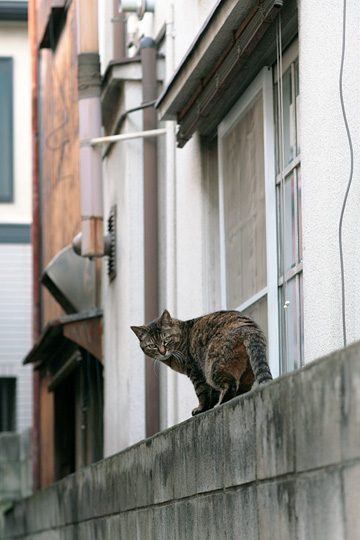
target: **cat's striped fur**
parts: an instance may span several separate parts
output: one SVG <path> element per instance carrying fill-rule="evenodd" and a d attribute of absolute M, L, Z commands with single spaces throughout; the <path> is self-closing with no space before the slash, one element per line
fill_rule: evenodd
<path fill-rule="evenodd" d="M 264 384 L 273 378 L 266 360 L 266 339 L 261 329 L 253 320 L 236 311 L 220 311 L 186 321 L 173 319 L 166 309 L 159 318 L 147 325 L 130 327 L 139 339 L 141 348 L 148 357 L 158 360 L 180 373 L 187 375 L 193 383 L 200 405 L 192 411 L 193 415 L 209 409 L 251 389 L 254 382 Z"/>

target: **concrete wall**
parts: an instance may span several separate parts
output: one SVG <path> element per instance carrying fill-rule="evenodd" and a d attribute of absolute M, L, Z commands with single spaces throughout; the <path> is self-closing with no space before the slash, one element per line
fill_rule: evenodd
<path fill-rule="evenodd" d="M 357 344 L 311 364 L 300 371 L 283 377 L 266 386 L 172 428 L 121 453 L 80 471 L 25 500 L 17 503 L 6 515 L 4 540 L 111 540 L 115 539 L 182 540 L 223 539 L 230 540 L 357 540 L 360 535 L 359 495 L 360 469 L 360 345 Z"/>
<path fill-rule="evenodd" d="M 301 148 L 303 196 L 304 274 L 304 332 L 305 358 L 308 362 L 343 345 L 342 334 L 340 266 L 338 235 L 340 214 L 350 173 L 350 155 L 344 121 L 342 116 L 339 89 L 340 64 L 342 51 L 343 2 L 327 1 L 299 0 L 299 23 L 301 120 Z M 348 0 L 347 5 L 344 73 L 343 80 L 345 106 L 354 149 L 354 176 L 344 220 L 344 246 L 347 328 L 349 342 L 360 338 L 360 271 L 358 263 L 359 253 L 360 217 L 358 206 L 360 196 L 359 167 L 360 129 L 358 120 L 360 113 L 360 65 L 358 61 L 360 12 L 358 0 Z"/>
<path fill-rule="evenodd" d="M 3 516 L 3 512 L 10 507 L 13 501 L 23 497 L 29 496 L 32 492 L 32 472 L 31 449 L 31 431 L 27 430 L 20 434 L 16 433 L 0 433 L 0 538 L 2 538 Z"/>

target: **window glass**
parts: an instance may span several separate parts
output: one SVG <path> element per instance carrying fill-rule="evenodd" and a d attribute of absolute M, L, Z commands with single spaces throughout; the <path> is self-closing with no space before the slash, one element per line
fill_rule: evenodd
<path fill-rule="evenodd" d="M 282 321 L 283 335 L 282 344 L 283 352 L 282 356 L 283 360 L 283 364 L 282 369 L 284 373 L 301 367 L 301 355 L 300 314 L 299 291 L 299 277 L 296 276 L 286 283 L 286 287 L 281 287 L 281 301 L 280 310 Z M 286 333 L 286 342 L 284 338 Z"/>
<path fill-rule="evenodd" d="M 302 223 L 302 196 L 301 173 L 301 169 L 299 166 L 296 171 L 297 177 L 297 203 L 298 207 L 297 211 L 298 215 L 298 227 L 299 251 L 298 260 L 301 262 L 303 258 L 303 246 Z"/>
<path fill-rule="evenodd" d="M 12 87 L 13 67 L 11 58 L 0 58 L 0 142 L 0 202 L 12 202 L 13 198 L 13 122 L 12 97 L 13 89 Z"/>
<path fill-rule="evenodd" d="M 0 378 L 0 431 L 16 431 L 16 379 L 13 377 L 6 377 L 4 378 Z"/>
<path fill-rule="evenodd" d="M 297 261 L 297 232 L 295 206 L 296 195 L 295 192 L 296 188 L 295 175 L 291 173 L 285 180 L 285 234 L 284 245 L 285 271 L 286 271 L 293 267 Z"/>
<path fill-rule="evenodd" d="M 233 308 L 237 307 L 266 286 L 266 250 L 264 163 L 262 96 L 259 95 L 222 139 L 223 162 L 223 177 L 225 248 L 227 296 L 227 308 Z"/>
<path fill-rule="evenodd" d="M 300 159 L 299 109 L 300 103 L 299 72 L 298 59 L 294 56 L 290 59 L 289 54 L 293 55 L 296 48 L 292 46 L 287 52 L 287 68 L 282 77 L 283 97 L 282 101 L 283 105 L 282 111 L 280 107 L 279 87 L 276 72 L 274 78 L 274 93 L 276 122 L 275 123 L 276 135 L 277 177 L 276 181 L 277 187 L 278 260 L 279 310 L 279 329 L 281 360 L 281 366 L 283 373 L 301 366 L 303 361 L 303 333 L 302 278 L 302 252 L 303 248 L 302 229 L 302 214 L 301 210 L 302 194 Z M 283 134 L 280 127 L 283 126 Z"/>
<path fill-rule="evenodd" d="M 299 124 L 300 112 L 300 99 L 299 76 L 299 64 L 298 60 L 297 60 L 294 67 L 295 73 L 295 85 L 296 107 L 296 155 L 300 155 L 300 128 Z"/>
<path fill-rule="evenodd" d="M 264 332 L 267 338 L 268 330 L 267 332 L 268 327 L 267 306 L 267 297 L 265 296 L 259 300 L 243 311 L 243 314 L 250 317 L 255 320 L 260 327 Z"/>

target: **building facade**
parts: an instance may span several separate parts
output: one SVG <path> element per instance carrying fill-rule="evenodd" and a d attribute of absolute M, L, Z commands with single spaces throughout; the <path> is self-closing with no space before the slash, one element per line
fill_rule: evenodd
<path fill-rule="evenodd" d="M 0 114 L 1 118 L 0 181 L 0 431 L 22 431 L 32 425 L 32 373 L 30 367 L 22 367 L 22 359 L 31 345 L 32 303 L 31 283 L 32 279 L 32 262 L 30 238 L 31 210 L 31 111 L 30 88 L 30 53 L 28 44 L 27 21 L 27 2 L 0 2 Z"/>
<path fill-rule="evenodd" d="M 60 418 L 69 383 L 75 421 L 71 428 L 73 436 L 66 446 L 67 473 L 101 456 L 102 450 L 87 458 L 82 432 L 86 384 L 66 376 L 77 373 L 73 344 L 100 360 L 105 410 L 102 415 L 102 388 L 96 383 L 99 364 L 93 362 L 91 390 L 99 406 L 87 429 L 104 442 L 103 456 L 109 456 L 188 417 L 197 400 L 189 379 L 145 359 L 129 326 L 151 321 L 167 308 L 174 317 L 188 319 L 219 309 L 238 309 L 255 318 L 267 334 L 269 363 L 274 377 L 296 370 L 313 360 L 360 338 L 356 266 L 359 219 L 357 209 L 358 98 L 357 25 L 360 16 L 355 0 L 345 4 L 289 0 L 111 2 L 99 0 L 97 10 L 92 3 L 91 18 L 83 2 L 33 1 L 31 5 L 32 44 L 35 52 L 38 115 L 37 184 L 39 190 L 38 239 L 42 249 L 34 284 L 41 275 L 48 290 L 37 293 L 33 303 L 40 306 L 39 337 L 25 361 L 34 363 L 40 376 L 37 427 L 39 453 L 47 457 L 37 485 L 46 485 L 57 478 L 56 442 L 65 428 Z M 81 256 L 76 263 L 70 246 L 83 220 L 102 221 L 108 248 L 98 251 L 97 263 Z M 100 76 L 91 78 L 84 67 L 84 53 L 91 62 L 100 53 Z M 53 272 L 65 258 L 70 266 L 59 274 L 75 277 L 54 287 Z M 73 284 L 86 284 L 89 270 L 91 287 L 81 293 L 76 306 Z M 101 127 L 94 131 L 86 126 L 98 113 L 101 100 Z M 89 217 L 83 207 L 96 198 L 97 214 Z M 91 20 L 88 34 L 81 24 L 83 8 Z M 94 343 L 90 339 L 93 318 L 97 320 Z M 97 182 L 97 197 L 92 197 L 92 180 Z M 115 140 L 98 140 L 99 135 L 119 137 Z M 57 423 L 62 428 L 54 437 Z M 156 130 L 150 138 L 145 131 Z M 96 417 L 103 416 L 103 427 Z"/>
<path fill-rule="evenodd" d="M 254 317 L 267 332 L 270 364 L 274 376 L 284 374 L 344 345 L 344 318 L 347 344 L 360 338 L 356 270 L 358 218 L 356 207 L 359 130 L 356 120 L 359 108 L 356 22 L 360 15 L 355 2 L 348 2 L 344 14 L 342 4 L 286 0 L 282 2 L 142 2 L 143 12 L 124 1 L 121 17 L 127 46 L 124 59 L 115 62 L 112 35 L 114 18 L 108 2 L 100 2 L 100 50 L 103 74 L 103 108 L 108 112 L 111 85 L 119 84 L 118 102 L 112 101 L 112 119 L 121 118 L 117 125 L 105 124 L 105 133 L 132 133 L 143 129 L 141 110 L 124 114 L 144 103 L 141 92 L 141 35 L 152 37 L 157 51 L 158 127 L 166 127 L 166 134 L 157 137 L 157 210 L 156 219 L 157 313 L 166 308 L 177 318 L 187 319 L 221 308 L 238 308 Z M 112 145 L 103 158 L 105 218 L 115 204 L 117 208 L 117 275 L 114 281 L 103 275 L 105 375 L 105 453 L 109 455 L 151 433 L 146 427 L 147 389 L 152 383 L 135 336 L 129 332 L 129 325 L 146 323 L 146 275 L 152 271 L 143 248 L 148 229 L 144 225 L 147 209 L 146 181 L 143 163 L 145 140 L 130 140 Z M 164 428 L 187 418 L 197 399 L 189 380 L 163 367 L 155 374 L 158 426 Z M 341 102 L 342 95 L 353 149 L 351 153 Z M 345 196 L 349 180 L 352 184 L 346 202 Z M 341 272 L 341 249 L 343 253 L 344 276 Z"/>

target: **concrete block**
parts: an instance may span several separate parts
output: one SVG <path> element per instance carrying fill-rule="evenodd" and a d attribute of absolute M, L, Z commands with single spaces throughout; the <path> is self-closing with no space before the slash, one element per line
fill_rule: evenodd
<path fill-rule="evenodd" d="M 296 504 L 297 526 L 297 540 L 349 540 L 345 535 L 342 497 L 341 478 L 341 473 L 337 470 L 327 470 L 323 469 L 315 473 L 309 473 L 302 475 L 296 482 Z"/>
<path fill-rule="evenodd" d="M 55 484 L 56 488 L 58 505 L 58 513 L 59 525 L 63 525 L 75 523 L 79 520 L 78 497 L 78 488 L 79 484 L 77 475 L 72 474 Z"/>
<path fill-rule="evenodd" d="M 341 462 L 341 429 L 342 407 L 342 370 L 341 355 L 335 353 L 324 361 L 317 362 L 294 376 L 294 394 L 295 398 L 294 417 L 296 444 L 296 470 L 301 471 L 310 470 L 318 467 Z"/>
<path fill-rule="evenodd" d="M 77 528 L 77 540 L 107 540 L 107 526 L 105 518 L 97 518 L 99 519 L 89 520 L 90 521 L 80 523 Z"/>
<path fill-rule="evenodd" d="M 223 406 L 224 422 L 224 448 L 226 448 L 224 464 L 225 474 L 225 487 L 234 486 L 253 481 L 255 480 L 256 476 L 255 435 L 255 421 L 254 394 L 245 397 L 235 398 Z"/>
<path fill-rule="evenodd" d="M 254 392 L 255 398 L 256 432 L 256 466 L 258 479 L 265 479 L 288 473 L 293 472 L 295 468 L 294 444 L 295 444 L 293 421 L 293 406 L 294 400 L 293 377 L 285 377 L 259 389 Z"/>
<path fill-rule="evenodd" d="M 21 479 L 20 462 L 2 462 L 0 465 L 0 494 L 1 498 L 8 499 L 15 499 L 20 497 L 21 493 Z"/>
<path fill-rule="evenodd" d="M 61 531 L 59 530 L 47 530 L 45 531 L 40 531 L 27 537 L 23 540 L 61 540 Z"/>
<path fill-rule="evenodd" d="M 224 501 L 224 520 L 225 524 L 226 540 L 259 540 L 258 532 L 257 499 L 256 486 L 250 485 L 248 486 L 239 488 L 235 491 L 230 491 L 225 494 Z"/>
<path fill-rule="evenodd" d="M 33 482 L 32 473 L 32 462 L 29 460 L 20 463 L 21 486 L 21 493 L 22 497 L 26 497 L 31 495 L 33 491 L 32 488 L 32 480 Z"/>
<path fill-rule="evenodd" d="M 25 536 L 26 530 L 26 505 L 24 501 L 19 501 L 8 509 L 4 515 L 4 538 L 19 537 Z"/>
<path fill-rule="evenodd" d="M 200 497 L 196 498 L 197 526 L 197 540 L 226 540 L 226 533 L 227 525 L 226 527 L 224 512 L 225 514 L 224 494 L 222 492 L 212 495 Z"/>
<path fill-rule="evenodd" d="M 32 431 L 30 428 L 25 430 L 20 434 L 19 448 L 20 452 L 20 461 L 25 461 L 31 459 L 32 451 Z"/>
<path fill-rule="evenodd" d="M 153 528 L 153 512 L 151 507 L 150 509 L 136 510 L 122 513 L 102 518 L 105 522 L 106 526 L 104 531 L 100 532 L 103 536 L 96 537 L 96 540 L 149 540 L 154 540 L 155 538 Z"/>
<path fill-rule="evenodd" d="M 136 452 L 132 451 L 133 458 L 128 458 L 126 473 L 126 492 L 121 494 L 121 509 L 126 508 L 137 508 L 151 505 L 154 501 L 154 479 L 152 443 L 148 440 L 133 448 Z"/>
<path fill-rule="evenodd" d="M 176 532 L 176 540 L 198 540 L 197 519 L 197 499 L 193 498 L 178 502 L 176 505 L 176 522 L 175 526 Z"/>
<path fill-rule="evenodd" d="M 131 512 L 129 512 L 119 514 L 106 517 L 106 531 L 105 536 L 103 540 L 113 540 L 111 539 L 121 540 L 133 537 L 127 533 L 134 534 L 135 528 L 134 522 L 135 517 L 135 513 Z"/>
<path fill-rule="evenodd" d="M 296 540 L 295 486 L 295 480 L 285 480 L 283 481 L 275 481 L 262 483 L 257 486 L 257 501 L 259 532 L 259 537 L 262 540 Z M 317 537 L 308 537 L 308 540 L 311 538 L 318 540 Z"/>
<path fill-rule="evenodd" d="M 58 527 L 61 523 L 60 518 L 59 499 L 57 486 L 56 484 L 37 492 L 31 497 L 25 500 L 26 508 L 26 531 L 33 533 Z"/>
<path fill-rule="evenodd" d="M 152 466 L 154 494 L 154 502 L 159 503 L 169 501 L 174 498 L 174 469 L 173 465 L 174 457 L 174 449 L 175 443 L 174 430 L 169 430 L 156 436 L 152 440 L 151 450 L 153 467 Z"/>
<path fill-rule="evenodd" d="M 174 479 L 174 496 L 177 499 L 193 495 L 197 492 L 197 458 L 196 460 L 198 439 L 197 430 L 197 424 L 196 419 L 191 419 L 177 426 L 174 436 L 174 455 L 173 459 Z"/>
<path fill-rule="evenodd" d="M 206 492 L 222 488 L 224 484 L 224 462 L 226 454 L 224 444 L 224 415 L 223 411 L 224 407 L 218 407 L 193 419 L 195 431 L 193 444 L 195 448 L 195 454 L 197 474 L 196 479 L 198 493 Z"/>
<path fill-rule="evenodd" d="M 141 510 L 136 511 L 136 532 L 137 536 L 135 538 L 142 540 L 152 540 L 156 537 L 154 533 L 154 517 L 153 508 Z M 124 540 L 127 538 L 124 536 Z"/>
<path fill-rule="evenodd" d="M 358 463 L 351 466 L 346 467 L 343 471 L 344 501 L 346 540 L 358 540 L 360 537 L 360 493 L 359 489 L 360 483 L 360 464 Z"/>
<path fill-rule="evenodd" d="M 76 525 L 70 525 L 60 529 L 60 540 L 77 540 L 78 536 L 78 526 Z"/>
<path fill-rule="evenodd" d="M 360 386 L 360 349 L 359 344 L 354 344 L 346 349 L 342 354 L 344 358 L 344 381 L 342 390 L 343 398 L 342 439 L 342 455 L 344 459 L 352 459 L 360 457 L 360 394 L 359 390 Z"/>
<path fill-rule="evenodd" d="M 4 432 L 6 433 L 0 433 L 0 463 L 13 462 L 18 462 L 20 459 L 20 438 L 19 434 L 15 433 L 10 433 Z"/>
<path fill-rule="evenodd" d="M 155 507 L 154 510 L 154 522 L 153 520 L 154 539 L 159 540 L 176 540 L 175 523 L 175 504 L 168 504 L 170 505 Z"/>
<path fill-rule="evenodd" d="M 76 474 L 78 490 L 78 508 L 80 520 L 84 520 L 95 516 L 100 517 L 108 514 L 145 506 L 152 504 L 153 499 L 152 443 L 150 439 L 123 452 L 84 469 Z"/>

